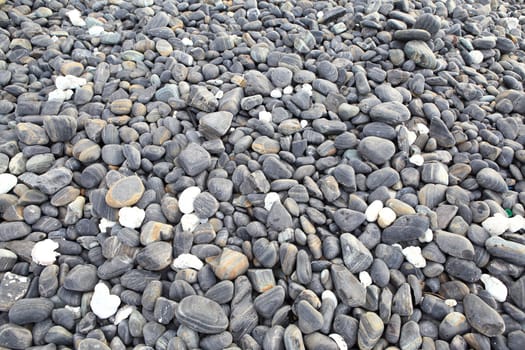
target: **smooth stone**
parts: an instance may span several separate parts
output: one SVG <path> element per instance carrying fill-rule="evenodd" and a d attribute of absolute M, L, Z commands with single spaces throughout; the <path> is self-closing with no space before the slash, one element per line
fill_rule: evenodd
<path fill-rule="evenodd" d="M 138 202 L 142 196 L 145 190 L 144 186 L 141 180 L 138 176 L 129 176 L 121 179 L 116 182 L 111 186 L 106 194 L 105 198 L 107 205 L 113 208 L 120 208 L 132 206 Z"/>
<path fill-rule="evenodd" d="M 493 236 L 485 241 L 485 246 L 488 252 L 493 256 L 501 258 L 509 262 L 516 264 L 520 266 L 525 266 L 525 244 L 522 244 L 504 239 L 498 236 Z"/>
<path fill-rule="evenodd" d="M 212 217 L 219 209 L 219 204 L 217 200 L 208 192 L 204 192 L 197 195 L 193 203 L 195 214 L 201 219 L 206 219 Z"/>
<path fill-rule="evenodd" d="M 61 189 L 65 187 L 71 183 L 73 177 L 73 173 L 68 169 L 64 167 L 59 167 L 50 170 L 42 175 L 39 176 L 35 185 L 36 188 L 45 194 L 52 195 L 56 193 Z"/>
<path fill-rule="evenodd" d="M 335 211 L 333 215 L 334 222 L 338 225 L 342 232 L 346 232 L 350 233 L 359 227 L 366 219 L 366 215 L 361 212 L 349 209 L 340 209 Z"/>
<path fill-rule="evenodd" d="M 132 108 L 132 101 L 128 99 L 118 99 L 112 102 L 111 101 L 110 108 L 111 112 L 117 115 L 126 115 L 130 113 Z"/>
<path fill-rule="evenodd" d="M 276 154 L 281 150 L 280 145 L 278 141 L 270 138 L 267 136 L 258 136 L 252 143 L 251 148 L 256 152 L 260 154 Z"/>
<path fill-rule="evenodd" d="M 153 271 L 159 271 L 164 269 L 170 265 L 172 261 L 172 245 L 166 242 L 154 242 L 149 244 L 144 248 L 140 250 L 136 256 L 136 260 L 139 265 L 146 270 Z"/>
<path fill-rule="evenodd" d="M 88 265 L 78 265 L 71 269 L 67 275 L 64 280 L 64 287 L 69 290 L 74 291 L 83 292 L 87 292 L 93 290 L 98 281 L 97 270 L 94 265 L 86 264 Z"/>
<path fill-rule="evenodd" d="M 401 349 L 406 350 L 418 350 L 422 344 L 423 340 L 420 333 L 420 328 L 418 324 L 414 321 L 409 321 L 403 325 L 401 329 L 399 344 Z"/>
<path fill-rule="evenodd" d="M 382 122 L 392 126 L 400 124 L 409 120 L 411 116 L 409 109 L 401 103 L 396 101 L 386 102 L 378 104 L 371 108 L 369 115 L 372 120 L 376 122 Z"/>
<path fill-rule="evenodd" d="M 429 227 L 429 221 L 428 217 L 419 215 L 404 215 L 395 220 L 393 224 L 383 230 L 382 241 L 388 244 L 397 243 L 403 241 L 411 241 L 423 236 Z"/>
<path fill-rule="evenodd" d="M 466 260 L 453 257 L 449 257 L 445 265 L 445 270 L 451 275 L 466 282 L 475 282 L 479 280 L 481 276 L 481 271 L 476 265 L 473 261 Z"/>
<path fill-rule="evenodd" d="M 17 123 L 15 130 L 16 134 L 19 140 L 25 144 L 30 145 L 44 145 L 48 143 L 49 139 L 46 132 L 44 128 L 32 123 Z"/>
<path fill-rule="evenodd" d="M 372 254 L 370 252 L 363 244 L 362 242 L 358 240 L 355 236 L 349 233 L 345 233 L 340 236 L 341 251 L 345 266 L 349 269 L 349 271 L 355 274 L 363 271 L 367 269 L 372 264 L 373 260 Z"/>
<path fill-rule="evenodd" d="M 205 137 L 209 139 L 218 138 L 226 134 L 230 128 L 233 118 L 233 114 L 229 112 L 225 111 L 210 113 L 202 117 L 199 121 L 199 130 Z"/>
<path fill-rule="evenodd" d="M 267 222 L 267 226 L 274 230 L 278 231 L 282 231 L 288 228 L 291 228 L 293 224 L 291 215 L 286 209 L 280 202 L 275 202 L 272 206 L 268 214 L 266 224 Z"/>
<path fill-rule="evenodd" d="M 243 254 L 234 250 L 228 248 L 224 248 L 221 254 L 217 256 L 207 258 L 206 260 L 212 267 L 213 271 L 218 279 L 223 280 L 235 280 L 239 276 L 243 274 L 248 270 L 249 264 L 248 258 Z"/>
<path fill-rule="evenodd" d="M 360 154 L 367 160 L 375 164 L 380 165 L 391 159 L 395 152 L 395 147 L 394 143 L 388 140 L 373 136 L 368 136 L 361 140 L 357 149 Z"/>
<path fill-rule="evenodd" d="M 6 323 L 0 326 L 0 346 L 7 348 L 5 349 L 23 350 L 27 349 L 31 346 L 33 341 L 33 337 L 31 331 L 26 328 L 10 323 Z"/>
<path fill-rule="evenodd" d="M 301 330 L 295 324 L 291 324 L 286 327 L 284 333 L 283 340 L 285 349 L 289 350 L 290 349 L 305 350 L 305 347 Z"/>
<path fill-rule="evenodd" d="M 23 222 L 2 222 L 0 225 L 0 242 L 10 241 L 23 238 L 31 233 L 31 227 Z"/>
<path fill-rule="evenodd" d="M 11 307 L 8 314 L 10 322 L 21 325 L 40 322 L 50 317 L 52 311 L 54 306 L 53 302 L 51 300 L 44 298 L 25 298 L 16 301 Z"/>
<path fill-rule="evenodd" d="M 301 331 L 305 334 L 309 334 L 314 332 L 320 329 L 323 325 L 323 315 L 312 306 L 309 302 L 305 300 L 301 300 L 296 306 L 296 312 L 298 319 L 298 325 Z"/>
<path fill-rule="evenodd" d="M 48 116 L 44 117 L 44 121 L 43 126 L 51 142 L 66 142 L 70 140 L 76 133 L 77 129 L 77 119 L 73 117 L 65 115 L 58 115 L 56 116 Z"/>
<path fill-rule="evenodd" d="M 384 330 L 384 326 L 383 322 L 379 316 L 374 313 L 370 312 L 365 312 L 361 317 L 359 323 L 358 335 L 357 340 L 359 348 L 366 350 L 370 350 L 376 345 L 380 338 Z"/>
<path fill-rule="evenodd" d="M 331 275 L 334 285 L 336 294 L 342 302 L 342 303 L 351 307 L 356 307 L 364 305 L 366 301 L 366 292 L 365 288 L 355 276 L 344 266 L 335 264 L 331 266 Z"/>
<path fill-rule="evenodd" d="M 435 69 L 437 65 L 437 61 L 435 55 L 425 42 L 420 40 L 412 40 L 405 43 L 404 51 L 407 57 L 423 68 L 431 69 Z"/>
<path fill-rule="evenodd" d="M 486 303 L 479 297 L 473 294 L 468 294 L 463 300 L 464 312 L 470 325 L 479 332 L 489 337 L 494 337 L 502 334 L 505 330 L 505 324 L 504 320 L 500 314 Z"/>
<path fill-rule="evenodd" d="M 459 334 L 464 334 L 470 330 L 470 326 L 466 318 L 462 313 L 456 312 L 451 312 L 444 317 L 439 326 L 439 334 L 440 338 L 449 341 L 455 336 Z"/>
<path fill-rule="evenodd" d="M 505 181 L 501 175 L 496 170 L 489 168 L 485 168 L 481 170 L 476 174 L 476 180 L 479 185 L 484 188 L 497 192 L 507 192 L 508 187 Z"/>
<path fill-rule="evenodd" d="M 466 238 L 460 235 L 439 230 L 434 233 L 434 239 L 441 251 L 452 256 L 464 259 L 470 260 L 474 259 L 475 253 L 474 247 L 470 241 Z"/>
<path fill-rule="evenodd" d="M 306 349 L 313 350 L 338 350 L 339 348 L 335 341 L 330 337 L 323 334 L 319 332 L 315 332 L 304 336 L 304 342 Z"/>
<path fill-rule="evenodd" d="M 92 296 L 90 301 L 90 305 L 91 309 L 96 316 L 101 319 L 106 319 L 110 317 L 116 313 L 121 301 L 119 296 L 110 294 L 110 290 L 104 283 L 100 282 L 94 288 L 94 292 Z"/>
<path fill-rule="evenodd" d="M 217 334 L 226 330 L 229 323 L 226 315 L 220 305 L 212 300 L 205 297 L 194 295 L 186 297 L 180 301 L 176 310 L 176 314 L 177 320 L 187 327 L 197 332 L 207 334 Z"/>
<path fill-rule="evenodd" d="M 178 162 L 184 170 L 187 175 L 191 176 L 195 176 L 199 174 L 205 170 L 210 166 L 211 162 L 211 157 L 209 153 L 201 146 L 195 143 L 191 143 L 178 155 Z"/>

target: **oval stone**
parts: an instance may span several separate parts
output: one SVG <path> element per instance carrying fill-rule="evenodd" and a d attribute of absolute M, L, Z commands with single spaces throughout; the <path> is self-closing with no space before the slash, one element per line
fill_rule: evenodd
<path fill-rule="evenodd" d="M 219 304 L 212 300 L 201 296 L 193 295 L 184 298 L 179 303 L 175 313 L 177 320 L 187 327 L 197 332 L 208 334 L 217 334 L 226 330 L 229 323 L 226 315 Z"/>
<path fill-rule="evenodd" d="M 141 180 L 138 176 L 130 176 L 119 180 L 112 185 L 109 189 L 105 197 L 107 203 L 110 207 L 115 208 L 120 208 L 133 205 L 138 202 L 145 190 L 144 186 Z"/>

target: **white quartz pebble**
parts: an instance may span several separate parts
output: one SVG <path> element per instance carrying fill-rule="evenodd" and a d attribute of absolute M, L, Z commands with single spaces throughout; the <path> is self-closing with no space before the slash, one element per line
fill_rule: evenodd
<path fill-rule="evenodd" d="M 369 222 L 374 222 L 377 220 L 379 213 L 383 207 L 383 203 L 379 200 L 374 200 L 368 207 L 365 212 L 366 220 Z"/>
<path fill-rule="evenodd" d="M 6 173 L 2 174 L 0 174 L 0 194 L 5 194 L 12 190 L 16 185 L 17 183 L 17 177 L 14 175 Z"/>
<path fill-rule="evenodd" d="M 303 120 L 300 121 L 300 124 L 302 128 L 304 128 L 308 126 L 308 121 L 303 119 Z"/>
<path fill-rule="evenodd" d="M 418 268 L 424 268 L 426 265 L 426 260 L 422 255 L 421 248 L 419 247 L 414 246 L 410 246 L 403 249 L 402 252 L 408 262 Z"/>
<path fill-rule="evenodd" d="M 33 247 L 31 253 L 32 260 L 37 264 L 46 266 L 54 263 L 56 259 L 60 254 L 54 251 L 59 248 L 59 244 L 51 239 L 46 239 L 36 243 Z"/>
<path fill-rule="evenodd" d="M 70 99 L 73 95 L 73 91 L 69 89 L 65 90 L 56 89 L 56 90 L 51 91 L 48 95 L 48 101 L 58 101 L 63 102 Z"/>
<path fill-rule="evenodd" d="M 125 306 L 119 309 L 115 316 L 114 321 L 114 325 L 118 325 L 120 323 L 124 320 L 128 318 L 133 311 L 136 310 L 136 307 L 131 305 L 125 305 Z"/>
<path fill-rule="evenodd" d="M 483 221 L 482 226 L 490 235 L 500 235 L 504 233 L 508 229 L 509 225 L 508 217 L 505 215 L 497 212 L 494 216 L 490 217 Z"/>
<path fill-rule="evenodd" d="M 103 283 L 98 283 L 94 289 L 94 293 L 92 297 L 90 302 L 90 306 L 93 312 L 98 318 L 102 319 L 106 319 L 110 317 L 116 313 L 119 306 L 121 302 L 120 297 L 116 295 L 111 295 L 109 290 L 107 286 Z"/>
<path fill-rule="evenodd" d="M 359 274 L 359 279 L 361 283 L 365 288 L 371 285 L 372 284 L 372 280 L 370 274 L 366 271 L 361 271 Z"/>
<path fill-rule="evenodd" d="M 193 41 L 189 38 L 186 37 L 181 40 L 183 45 L 188 46 L 193 46 Z"/>
<path fill-rule="evenodd" d="M 98 37 L 99 36 L 103 33 L 104 33 L 104 28 L 101 26 L 96 25 L 91 27 L 88 30 L 88 34 L 94 37 Z"/>
<path fill-rule="evenodd" d="M 346 342 L 342 336 L 336 333 L 333 333 L 328 336 L 335 342 L 338 347 L 339 350 L 347 350 L 348 348 L 348 346 Z"/>
<path fill-rule="evenodd" d="M 453 307 L 457 305 L 457 301 L 454 299 L 447 299 L 444 301 L 447 306 L 452 307 Z"/>
<path fill-rule="evenodd" d="M 184 214 L 181 219 L 180 222 L 183 230 L 186 231 L 193 232 L 195 229 L 201 222 L 197 215 L 193 214 L 195 213 L 192 213 L 188 214 Z"/>
<path fill-rule="evenodd" d="M 261 111 L 258 113 L 258 117 L 260 121 L 266 122 L 270 123 L 272 120 L 272 116 L 271 112 L 265 111 Z"/>
<path fill-rule="evenodd" d="M 174 269 L 186 269 L 190 268 L 191 269 L 200 270 L 203 266 L 203 262 L 196 256 L 192 254 L 180 254 L 177 258 L 173 260 L 171 267 Z"/>
<path fill-rule="evenodd" d="M 67 12 L 66 11 L 66 15 L 69 19 L 71 23 L 75 26 L 77 26 L 81 27 L 86 25 L 86 22 L 81 18 L 81 14 L 79 10 L 75 9 Z"/>
<path fill-rule="evenodd" d="M 267 211 L 271 211 L 270 210 L 275 202 L 280 202 L 280 197 L 278 193 L 274 192 L 270 192 L 266 194 L 264 201 L 264 206 Z"/>
<path fill-rule="evenodd" d="M 193 205 L 196 198 L 201 192 L 200 188 L 196 186 L 191 186 L 182 191 L 182 192 L 179 197 L 179 209 L 182 213 L 187 214 L 191 213 L 195 210 Z"/>
<path fill-rule="evenodd" d="M 424 236 L 419 237 L 418 240 L 423 243 L 428 243 L 432 241 L 433 239 L 433 233 L 431 229 L 427 229 L 423 235 Z"/>
<path fill-rule="evenodd" d="M 387 207 L 383 207 L 379 212 L 377 219 L 378 225 L 383 228 L 385 228 L 391 225 L 396 219 L 396 214 L 391 208 Z"/>
<path fill-rule="evenodd" d="M 110 221 L 104 218 L 103 218 L 100 220 L 99 227 L 100 232 L 104 233 L 109 228 L 113 227 L 116 223 L 117 222 Z"/>
<path fill-rule="evenodd" d="M 282 96 L 282 91 L 279 89 L 275 89 L 270 92 L 270 96 L 273 98 L 281 98 Z"/>
<path fill-rule="evenodd" d="M 136 207 L 124 207 L 119 210 L 119 223 L 124 227 L 133 228 L 131 229 L 140 227 L 145 217 L 145 212 L 143 209 Z"/>
<path fill-rule="evenodd" d="M 418 166 L 422 166 L 424 163 L 424 159 L 422 155 L 420 154 L 415 154 L 409 158 L 409 162 L 413 164 Z"/>
<path fill-rule="evenodd" d="M 498 279 L 494 277 L 487 274 L 482 274 L 480 279 L 485 284 L 485 289 L 494 297 L 496 301 L 500 302 L 504 302 L 507 298 L 508 290 L 504 283 Z"/>
<path fill-rule="evenodd" d="M 525 229 L 525 218 L 520 215 L 516 215 L 512 217 L 507 219 L 508 225 L 508 230 L 514 233 L 515 233 L 522 229 Z"/>
<path fill-rule="evenodd" d="M 64 76 L 60 76 L 55 79 L 55 84 L 57 88 L 57 89 L 62 90 L 74 89 L 78 88 L 87 84 L 87 80 L 84 78 L 76 77 L 72 75 L 68 75 Z"/>
<path fill-rule="evenodd" d="M 293 93 L 293 87 L 291 86 L 286 86 L 283 90 L 283 94 L 288 95 Z"/>
<path fill-rule="evenodd" d="M 484 56 L 482 52 L 478 50 L 474 50 L 470 52 L 470 57 L 472 61 L 473 64 L 479 64 L 483 62 L 484 58 Z"/>

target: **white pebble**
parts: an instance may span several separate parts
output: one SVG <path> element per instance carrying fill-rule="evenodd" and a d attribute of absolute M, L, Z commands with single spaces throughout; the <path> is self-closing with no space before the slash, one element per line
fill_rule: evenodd
<path fill-rule="evenodd" d="M 483 62 L 484 58 L 483 54 L 481 51 L 477 50 L 474 50 L 470 52 L 470 57 L 472 61 L 473 64 L 479 64 Z"/>
<path fill-rule="evenodd" d="M 271 112 L 265 111 L 261 111 L 258 113 L 258 117 L 260 121 L 271 123 L 272 119 L 272 115 Z"/>
<path fill-rule="evenodd" d="M 195 210 L 193 204 L 197 196 L 201 193 L 201 189 L 196 186 L 192 186 L 187 188 L 183 191 L 182 192 L 179 197 L 179 209 L 182 213 L 187 214 L 191 213 Z"/>
<path fill-rule="evenodd" d="M 186 269 L 190 268 L 191 269 L 200 270 L 203 266 L 203 262 L 196 256 L 192 254 L 180 254 L 177 258 L 173 260 L 171 267 L 173 269 Z"/>
<path fill-rule="evenodd" d="M 218 90 L 216 94 L 215 93 L 215 98 L 220 99 L 223 97 L 224 93 L 222 90 Z"/>
<path fill-rule="evenodd" d="M 104 28 L 101 26 L 96 25 L 91 27 L 88 30 L 88 34 L 94 37 L 98 37 L 99 36 L 104 32 Z"/>
<path fill-rule="evenodd" d="M 109 228 L 113 227 L 116 223 L 117 222 L 110 221 L 104 218 L 103 218 L 100 220 L 99 227 L 100 232 L 104 233 Z"/>
<path fill-rule="evenodd" d="M 371 277 L 367 271 L 363 271 L 359 273 L 359 279 L 361 283 L 365 288 L 371 285 L 372 284 L 372 280 Z"/>
<path fill-rule="evenodd" d="M 108 288 L 105 284 L 100 282 L 95 286 L 94 293 L 92 297 L 90 302 L 90 306 L 93 312 L 98 318 L 102 319 L 106 319 L 110 317 L 115 314 L 121 302 L 120 297 L 116 295 L 111 295 Z"/>
<path fill-rule="evenodd" d="M 292 94 L 293 92 L 293 87 L 291 86 L 286 86 L 283 90 L 283 94 L 288 95 L 288 94 Z"/>
<path fill-rule="evenodd" d="M 491 236 L 498 235 L 498 236 L 502 234 L 508 229 L 509 225 L 508 217 L 505 215 L 500 213 L 496 213 L 493 217 L 490 217 L 483 221 L 482 226 Z"/>
<path fill-rule="evenodd" d="M 87 80 L 84 78 L 76 77 L 72 75 L 68 75 L 64 76 L 60 76 L 56 78 L 55 83 L 57 89 L 62 90 L 75 89 L 87 84 Z"/>
<path fill-rule="evenodd" d="M 321 298 L 323 302 L 330 300 L 334 305 L 337 305 L 338 303 L 336 295 L 331 291 L 330 290 L 326 290 L 322 292 Z"/>
<path fill-rule="evenodd" d="M 366 220 L 369 222 L 374 222 L 377 220 L 379 213 L 383 207 L 383 203 L 379 200 L 374 200 L 368 207 L 365 212 Z"/>
<path fill-rule="evenodd" d="M 379 212 L 377 219 L 379 226 L 383 228 L 390 226 L 396 219 L 397 218 L 396 214 L 391 208 L 387 207 L 383 207 Z"/>
<path fill-rule="evenodd" d="M 119 210 L 119 223 L 124 227 L 132 228 L 132 229 L 140 227 L 145 217 L 145 212 L 143 209 L 136 207 L 124 207 Z"/>
<path fill-rule="evenodd" d="M 516 215 L 512 217 L 507 219 L 509 232 L 510 231 L 514 233 L 517 232 L 522 229 L 525 229 L 525 218 L 524 218 L 520 215 Z"/>
<path fill-rule="evenodd" d="M 193 232 L 197 226 L 201 223 L 197 215 L 196 215 L 192 213 L 190 214 L 184 214 L 181 219 L 180 222 L 183 230 L 186 231 Z"/>
<path fill-rule="evenodd" d="M 182 44 L 186 46 L 193 46 L 193 41 L 189 38 L 183 38 L 182 40 Z"/>
<path fill-rule="evenodd" d="M 59 244 L 51 239 L 46 239 L 36 243 L 33 247 L 31 253 L 32 260 L 37 264 L 46 266 L 55 263 L 56 257 L 61 254 L 54 251 L 59 248 Z"/>
<path fill-rule="evenodd" d="M 423 235 L 424 236 L 419 237 L 418 240 L 423 243 L 428 243 L 432 241 L 433 239 L 433 233 L 431 229 L 427 229 Z"/>
<path fill-rule="evenodd" d="M 348 346 L 346 342 L 342 336 L 338 334 L 334 333 L 333 333 L 328 336 L 335 342 L 338 347 L 339 350 L 347 350 L 348 348 Z"/>
<path fill-rule="evenodd" d="M 303 119 L 303 120 L 300 121 L 300 124 L 302 128 L 306 128 L 308 125 L 308 121 Z"/>
<path fill-rule="evenodd" d="M 280 197 L 278 193 L 274 192 L 270 192 L 266 194 L 264 201 L 264 206 L 267 211 L 271 211 L 270 210 L 275 202 L 280 202 Z"/>
<path fill-rule="evenodd" d="M 426 265 L 426 260 L 422 255 L 421 248 L 419 247 L 414 246 L 410 246 L 403 249 L 402 252 L 408 262 L 409 262 L 413 265 L 418 268 L 424 268 Z"/>
<path fill-rule="evenodd" d="M 426 125 L 421 123 L 417 123 L 416 126 L 417 131 L 421 134 L 427 134 L 429 133 L 429 129 Z"/>
<path fill-rule="evenodd" d="M 456 306 L 457 305 L 457 301 L 454 299 L 446 299 L 444 302 L 447 306 L 452 307 Z"/>
<path fill-rule="evenodd" d="M 499 302 L 503 302 L 506 300 L 508 292 L 507 288 L 503 282 L 496 278 L 487 274 L 482 274 L 480 279 L 484 284 L 487 291 Z"/>
<path fill-rule="evenodd" d="M 270 96 L 273 98 L 281 98 L 282 96 L 282 91 L 279 89 L 275 89 L 271 91 Z"/>
<path fill-rule="evenodd" d="M 81 18 L 81 14 L 79 10 L 73 9 L 75 10 L 68 11 L 66 14 L 73 25 L 81 27 L 86 25 L 86 22 Z"/>
<path fill-rule="evenodd" d="M 56 90 L 51 91 L 48 95 L 48 101 L 58 101 L 63 102 L 70 99 L 73 95 L 73 91 L 69 89 L 65 90 L 56 89 Z"/>
<path fill-rule="evenodd" d="M 409 158 L 409 162 L 417 166 L 422 166 L 424 163 L 424 159 L 422 155 L 420 154 L 415 154 Z"/>
<path fill-rule="evenodd" d="M 118 325 L 120 323 L 124 320 L 128 318 L 133 311 L 136 310 L 136 307 L 131 305 L 125 305 L 125 306 L 119 309 L 115 316 L 114 321 L 114 325 Z"/>
<path fill-rule="evenodd" d="M 5 194 L 12 190 L 16 185 L 17 183 L 17 177 L 14 175 L 6 173 L 2 174 L 0 174 L 0 194 Z"/>
<path fill-rule="evenodd" d="M 415 142 L 417 138 L 417 134 L 413 131 L 408 131 L 407 136 L 408 141 L 411 146 L 414 142 Z"/>

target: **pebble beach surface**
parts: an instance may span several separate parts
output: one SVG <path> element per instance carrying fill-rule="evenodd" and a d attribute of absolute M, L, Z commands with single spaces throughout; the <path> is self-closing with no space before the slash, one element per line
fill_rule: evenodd
<path fill-rule="evenodd" d="M 525 6 L 521 1 L 483 0 L 374 0 L 370 1 L 248 0 L 185 1 L 177 0 L 0 0 L 0 349 L 157 350 L 205 349 L 296 350 L 396 349 L 407 350 L 523 350 L 525 342 L 525 91 Z"/>

